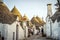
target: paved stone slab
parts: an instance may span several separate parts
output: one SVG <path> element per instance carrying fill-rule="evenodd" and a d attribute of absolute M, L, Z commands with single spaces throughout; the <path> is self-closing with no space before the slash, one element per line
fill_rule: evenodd
<path fill-rule="evenodd" d="M 39 35 L 34 35 L 26 39 L 29 40 L 52 40 L 50 39 L 46 39 L 46 37 L 42 37 Z"/>

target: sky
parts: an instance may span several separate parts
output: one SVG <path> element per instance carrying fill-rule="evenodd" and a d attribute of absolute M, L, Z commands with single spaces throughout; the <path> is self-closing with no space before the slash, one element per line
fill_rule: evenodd
<path fill-rule="evenodd" d="M 18 9 L 22 16 L 23 16 L 25 13 L 30 20 L 33 16 L 39 16 L 41 19 L 43 16 L 44 19 L 44 21 L 47 15 L 47 4 L 51 3 L 52 5 L 52 13 L 54 14 L 56 10 L 54 9 L 56 8 L 54 4 L 56 4 L 57 0 L 3 0 L 6 5 L 7 5 L 10 10 L 12 10 L 15 5 L 17 9 Z"/>

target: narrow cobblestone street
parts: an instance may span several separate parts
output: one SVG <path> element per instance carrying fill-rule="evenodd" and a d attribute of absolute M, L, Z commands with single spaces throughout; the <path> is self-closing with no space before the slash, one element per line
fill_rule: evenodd
<path fill-rule="evenodd" d="M 43 37 L 39 35 L 34 35 L 30 37 L 25 40 L 51 40 L 53 39 L 48 39 L 45 37 Z"/>

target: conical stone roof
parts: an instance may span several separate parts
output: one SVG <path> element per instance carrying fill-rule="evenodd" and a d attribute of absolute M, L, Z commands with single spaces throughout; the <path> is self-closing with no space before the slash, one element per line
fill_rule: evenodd
<path fill-rule="evenodd" d="M 51 18 L 53 22 L 54 23 L 57 19 L 57 22 L 60 22 L 60 2 L 59 4 L 60 0 L 57 0 L 57 4 L 54 5 L 57 6 L 57 10 L 53 16 Z"/>
<path fill-rule="evenodd" d="M 32 24 L 35 24 L 36 26 L 40 26 L 39 21 L 35 18 L 37 17 L 33 17 L 31 20 Z"/>
<path fill-rule="evenodd" d="M 42 26 L 44 22 L 42 19 L 37 16 L 35 18 L 34 16 L 31 20 L 32 24 L 35 24 L 37 26 Z"/>
<path fill-rule="evenodd" d="M 40 22 L 38 23 L 42 24 L 42 19 L 37 16 L 36 15 L 36 19 Z"/>
<path fill-rule="evenodd" d="M 60 20 L 60 11 L 56 11 L 55 13 L 51 18 L 54 23 L 55 21 L 56 19 L 58 23 Z"/>
<path fill-rule="evenodd" d="M 8 24 L 12 24 L 16 19 L 16 16 L 12 15 L 10 11 L 7 7 L 2 1 L 0 4 L 0 23 Z"/>
<path fill-rule="evenodd" d="M 28 17 L 27 17 L 25 13 L 24 16 L 22 18 L 23 21 L 29 21 Z"/>
<path fill-rule="evenodd" d="M 22 19 L 22 15 L 21 14 L 15 6 L 14 7 L 11 12 L 15 15 L 19 17 L 19 21 L 23 20 Z"/>

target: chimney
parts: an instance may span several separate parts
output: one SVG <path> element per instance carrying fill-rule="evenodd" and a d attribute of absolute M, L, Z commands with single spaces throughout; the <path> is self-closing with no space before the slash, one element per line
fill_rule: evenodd
<path fill-rule="evenodd" d="M 52 11 L 51 4 L 47 4 L 47 18 L 48 16 L 51 17 L 52 15 Z"/>

